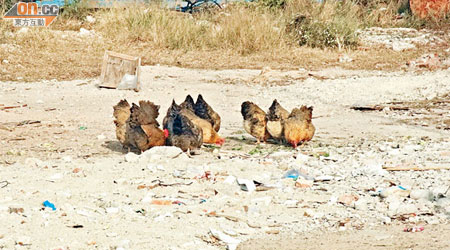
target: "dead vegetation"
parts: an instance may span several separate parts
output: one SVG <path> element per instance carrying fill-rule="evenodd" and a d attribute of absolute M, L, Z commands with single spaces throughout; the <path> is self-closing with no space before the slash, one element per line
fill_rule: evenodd
<path fill-rule="evenodd" d="M 307 0 L 290 0 L 286 1 L 230 4 L 220 11 L 191 15 L 165 9 L 155 5 L 131 7 L 126 9 L 90 10 L 78 5 L 67 7 L 61 15 L 49 29 L 30 29 L 26 32 L 21 32 L 8 21 L 0 22 L 0 61 L 2 65 L 0 80 L 6 80 L 73 79 L 99 76 L 103 52 L 108 50 L 140 56 L 144 65 L 161 64 L 200 68 L 261 68 L 268 65 L 273 68 L 290 69 L 300 68 L 314 69 L 335 66 L 352 69 L 368 69 L 397 70 L 407 62 L 418 57 L 425 52 L 435 52 L 443 48 L 420 47 L 414 50 L 398 52 L 383 48 L 364 48 L 360 46 L 356 30 L 372 26 L 397 27 L 419 27 L 424 24 L 406 14 L 400 16 L 399 11 L 402 1 L 376 1 L 365 3 L 350 1 L 326 1 L 322 4 Z M 339 63 L 339 56 L 346 53 L 354 60 L 350 63 Z M 89 15 L 95 18 L 96 22 L 88 22 L 85 17 Z M 89 31 L 81 35 L 80 29 Z M 445 20 L 441 26 L 449 22 Z"/>

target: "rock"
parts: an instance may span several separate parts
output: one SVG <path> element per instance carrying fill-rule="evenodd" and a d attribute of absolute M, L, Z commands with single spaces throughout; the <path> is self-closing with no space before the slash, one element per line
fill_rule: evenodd
<path fill-rule="evenodd" d="M 281 159 L 292 158 L 292 152 L 289 152 L 282 151 L 278 152 L 275 152 L 271 154 L 270 155 L 271 158 L 276 159 Z"/>
<path fill-rule="evenodd" d="M 352 62 L 353 60 L 351 57 L 346 54 L 342 54 L 344 55 L 340 55 L 339 58 L 339 62 L 341 63 L 345 63 Z"/>
<path fill-rule="evenodd" d="M 410 198 L 416 200 L 425 200 L 432 201 L 434 198 L 433 192 L 432 192 L 428 190 L 412 190 L 410 194 Z"/>
<path fill-rule="evenodd" d="M 302 153 L 298 153 L 300 154 L 297 154 L 296 161 L 295 163 L 298 165 L 303 165 L 311 159 L 312 157 L 309 156 Z"/>
<path fill-rule="evenodd" d="M 296 180 L 295 185 L 296 187 L 301 188 L 309 188 L 313 186 L 314 180 L 308 180 L 301 178 L 300 178 Z"/>
<path fill-rule="evenodd" d="M 35 158 L 28 158 L 25 160 L 25 164 L 28 165 L 38 167 L 45 167 L 46 164 L 44 162 L 39 159 Z"/>
<path fill-rule="evenodd" d="M 353 204 L 355 205 L 355 209 L 363 211 L 369 210 L 368 209 L 367 201 L 364 199 L 360 199 L 358 200 Z"/>
<path fill-rule="evenodd" d="M 18 31 L 16 32 L 19 34 L 24 34 L 28 33 L 29 29 L 27 27 L 23 27 Z"/>
<path fill-rule="evenodd" d="M 405 42 L 395 41 L 392 44 L 392 48 L 393 50 L 398 52 L 411 49 L 415 49 L 417 47 L 414 44 Z"/>
<path fill-rule="evenodd" d="M 235 183 L 236 179 L 237 178 L 231 175 L 229 175 L 224 181 L 224 183 L 228 184 L 232 184 Z"/>
<path fill-rule="evenodd" d="M 110 207 L 106 208 L 106 213 L 111 214 L 117 214 L 120 210 L 119 208 L 115 207 Z"/>
<path fill-rule="evenodd" d="M 182 151 L 180 148 L 171 146 L 162 146 L 160 147 L 154 147 L 142 153 L 140 157 L 141 159 L 146 160 L 155 161 L 160 160 L 164 160 L 176 158 L 184 153 Z"/>
<path fill-rule="evenodd" d="M 397 208 L 396 213 L 396 214 L 401 215 L 408 214 L 417 213 L 418 209 L 417 208 L 414 204 L 402 204 Z"/>
<path fill-rule="evenodd" d="M 16 244 L 21 246 L 25 246 L 29 245 L 27 246 L 31 245 L 31 238 L 26 236 L 22 236 L 20 237 L 16 240 Z"/>
<path fill-rule="evenodd" d="M 389 197 L 387 201 L 389 205 L 388 204 L 388 209 L 391 215 L 392 214 L 396 214 L 397 210 L 400 206 L 401 205 L 401 201 L 395 197 Z"/>
<path fill-rule="evenodd" d="M 437 210 L 442 212 L 449 216 L 450 216 L 450 198 L 442 198 L 437 200 L 436 205 L 435 205 Z"/>
<path fill-rule="evenodd" d="M 66 156 L 62 158 L 64 159 L 63 160 L 68 163 L 72 162 L 72 158 L 70 156 Z"/>
<path fill-rule="evenodd" d="M 95 33 L 93 32 L 95 31 L 91 31 L 83 28 L 80 28 L 80 30 L 78 34 L 79 36 L 83 36 L 84 37 L 89 36 Z"/>
<path fill-rule="evenodd" d="M 51 181 L 54 181 L 59 180 L 63 178 L 63 174 L 59 173 L 57 173 L 51 176 L 50 176 L 49 180 Z"/>
<path fill-rule="evenodd" d="M 410 193 L 411 191 L 407 189 L 405 190 L 398 186 L 394 186 L 385 189 L 380 192 L 380 197 L 385 198 L 389 197 L 390 196 L 403 197 L 407 197 Z"/>
<path fill-rule="evenodd" d="M 354 206 L 355 202 L 359 200 L 359 197 L 353 194 L 345 194 L 340 196 L 339 197 L 337 201 L 337 202 L 347 206 Z"/>
<path fill-rule="evenodd" d="M 263 205 L 267 206 L 271 203 L 272 199 L 272 197 L 268 196 L 264 196 L 266 197 L 256 198 L 251 200 L 251 203 L 254 205 L 258 206 Z"/>
<path fill-rule="evenodd" d="M 139 159 L 139 155 L 138 155 L 134 153 L 130 152 L 126 154 L 125 157 L 125 161 L 127 162 L 134 163 L 138 161 Z"/>
<path fill-rule="evenodd" d="M 89 23 L 94 23 L 96 20 L 94 17 L 90 16 L 86 16 L 86 21 Z"/>

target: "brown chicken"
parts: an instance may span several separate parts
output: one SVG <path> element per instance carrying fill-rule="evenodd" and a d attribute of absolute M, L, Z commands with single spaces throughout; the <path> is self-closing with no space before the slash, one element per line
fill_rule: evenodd
<path fill-rule="evenodd" d="M 258 145 L 261 141 L 266 142 L 270 138 L 270 134 L 268 133 L 266 125 L 267 125 L 267 120 L 266 113 L 254 103 L 247 101 L 241 104 L 241 113 L 244 120 L 243 124 L 246 131 L 251 135 L 257 139 Z"/>
<path fill-rule="evenodd" d="M 225 141 L 225 139 L 221 138 L 213 128 L 212 124 L 208 121 L 197 116 L 194 112 L 193 100 L 191 96 L 189 94 L 181 105 L 180 103 L 181 111 L 181 113 L 186 116 L 189 120 L 202 129 L 203 139 L 203 143 L 222 145 Z"/>
<path fill-rule="evenodd" d="M 289 112 L 280 105 L 276 99 L 275 99 L 270 107 L 266 117 L 267 117 L 267 130 L 273 139 L 282 140 L 284 135 L 283 134 L 283 128 L 282 121 L 283 121 L 289 117 Z"/>
<path fill-rule="evenodd" d="M 203 142 L 203 138 L 202 129 L 197 126 L 181 113 L 182 108 L 173 101 L 172 105 L 168 108 L 167 114 L 163 121 L 163 126 L 168 132 L 168 137 L 166 141 L 167 145 L 174 146 L 178 147 L 184 151 L 184 152 L 200 148 Z"/>
<path fill-rule="evenodd" d="M 168 130 L 164 131 L 159 128 L 159 125 L 156 119 L 159 114 L 159 106 L 147 101 L 140 101 L 139 106 L 133 103 L 131 107 L 126 100 L 121 100 L 114 108 L 114 116 L 116 119 L 114 122 L 116 126 L 116 135 L 121 144 L 129 149 L 133 147 L 142 152 L 147 150 L 152 147 L 165 145 L 165 140 L 168 135 Z"/>
<path fill-rule="evenodd" d="M 284 130 L 284 136 L 285 140 L 295 148 L 296 148 L 298 144 L 307 141 L 311 140 L 315 132 L 315 128 L 312 122 L 312 115 L 313 107 L 302 106 L 301 108 L 294 108 L 288 118 L 282 122 Z"/>
<path fill-rule="evenodd" d="M 203 98 L 201 94 L 199 94 L 197 98 L 197 100 L 194 106 L 194 111 L 197 116 L 201 118 L 206 120 L 211 123 L 215 131 L 218 132 L 220 129 L 221 122 L 221 118 L 218 113 L 214 111 L 211 107 Z"/>

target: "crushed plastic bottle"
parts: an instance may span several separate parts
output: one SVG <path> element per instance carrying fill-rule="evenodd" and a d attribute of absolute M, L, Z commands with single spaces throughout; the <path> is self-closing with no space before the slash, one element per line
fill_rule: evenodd
<path fill-rule="evenodd" d="M 47 200 L 43 202 L 44 207 L 48 207 L 52 209 L 54 212 L 56 209 L 55 205 Z"/>

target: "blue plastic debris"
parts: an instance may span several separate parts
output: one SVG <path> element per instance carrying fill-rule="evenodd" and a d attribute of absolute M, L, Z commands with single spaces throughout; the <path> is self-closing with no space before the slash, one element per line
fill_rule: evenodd
<path fill-rule="evenodd" d="M 283 175 L 283 178 L 288 178 L 297 179 L 299 177 L 299 173 L 298 170 L 294 169 L 292 169 L 290 170 Z"/>
<path fill-rule="evenodd" d="M 47 200 L 43 202 L 44 207 L 48 207 L 52 209 L 54 212 L 56 209 L 55 205 Z"/>

